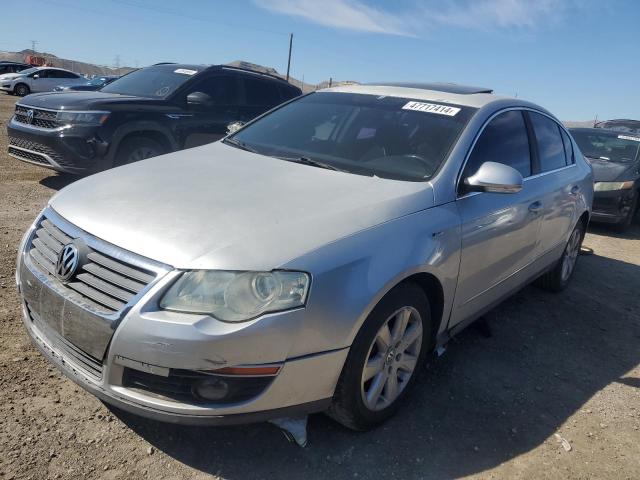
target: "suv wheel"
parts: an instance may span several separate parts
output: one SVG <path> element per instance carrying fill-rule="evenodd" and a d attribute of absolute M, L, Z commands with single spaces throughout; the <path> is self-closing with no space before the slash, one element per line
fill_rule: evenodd
<path fill-rule="evenodd" d="M 125 165 L 166 153 L 164 147 L 158 142 L 152 139 L 145 137 L 133 137 L 124 141 L 118 150 L 114 164 L 117 166 Z"/>
<path fill-rule="evenodd" d="M 28 85 L 22 83 L 18 83 L 14 88 L 14 93 L 19 96 L 22 97 L 30 94 L 30 89 Z"/>
<path fill-rule="evenodd" d="M 408 283 L 399 285 L 386 295 L 370 314 L 357 336 L 351 348 L 337 385 L 332 404 L 327 414 L 343 425 L 353 430 L 367 430 L 387 419 L 397 411 L 402 401 L 414 383 L 420 367 L 424 363 L 425 354 L 430 344 L 431 326 L 429 302 L 421 288 L 414 284 Z"/>
<path fill-rule="evenodd" d="M 553 269 L 539 278 L 535 283 L 540 287 L 546 290 L 554 292 L 559 292 L 565 289 L 568 285 L 575 268 L 582 244 L 585 232 L 585 227 L 583 222 L 579 221 L 569 238 L 562 256 Z"/>

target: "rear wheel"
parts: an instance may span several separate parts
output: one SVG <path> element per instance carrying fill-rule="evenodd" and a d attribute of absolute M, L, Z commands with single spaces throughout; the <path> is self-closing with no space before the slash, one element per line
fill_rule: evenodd
<path fill-rule="evenodd" d="M 415 381 L 419 368 L 423 363 L 426 352 L 430 344 L 431 328 L 430 310 L 428 300 L 421 288 L 414 284 L 408 283 L 396 287 L 383 298 L 368 317 L 353 343 L 341 374 L 328 415 L 347 427 L 356 430 L 367 430 L 387 419 L 397 411 L 402 401 Z"/>
<path fill-rule="evenodd" d="M 166 152 L 165 148 L 158 142 L 152 139 L 145 137 L 134 137 L 125 140 L 118 150 L 114 164 L 118 166 L 124 165 L 160 155 Z"/>
<path fill-rule="evenodd" d="M 544 289 L 555 292 L 559 292 L 565 289 L 568 285 L 575 268 L 580 251 L 585 231 L 585 227 L 582 221 L 579 221 L 569 238 L 562 256 L 553 269 L 539 278 L 536 283 L 539 286 Z"/>
<path fill-rule="evenodd" d="M 28 85 L 22 83 L 18 83 L 14 88 L 14 91 L 15 95 L 22 97 L 30 94 L 30 89 Z"/>

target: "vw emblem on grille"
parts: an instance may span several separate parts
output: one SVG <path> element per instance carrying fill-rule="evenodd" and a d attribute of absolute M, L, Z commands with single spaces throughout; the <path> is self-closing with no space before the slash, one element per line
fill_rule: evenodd
<path fill-rule="evenodd" d="M 34 112 L 32 109 L 28 109 L 26 113 L 26 123 L 28 124 L 32 124 L 34 117 Z"/>
<path fill-rule="evenodd" d="M 65 245 L 58 255 L 58 257 L 55 269 L 56 276 L 62 281 L 68 280 L 75 272 L 78 266 L 80 256 L 78 249 L 75 245 L 70 243 L 70 244 Z"/>

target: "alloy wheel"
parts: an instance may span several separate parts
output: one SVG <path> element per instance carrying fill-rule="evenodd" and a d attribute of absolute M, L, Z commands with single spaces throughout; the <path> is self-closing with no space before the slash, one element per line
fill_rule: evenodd
<path fill-rule="evenodd" d="M 128 162 L 130 163 L 135 162 L 156 156 L 159 154 L 155 149 L 147 147 L 138 147 L 131 152 L 129 156 Z"/>
<path fill-rule="evenodd" d="M 400 395 L 409 382 L 416 368 L 420 354 L 422 344 L 423 330 L 422 319 L 418 311 L 414 307 L 405 306 L 395 312 L 386 320 L 378 331 L 369 348 L 361 379 L 361 393 L 363 402 L 368 409 L 375 411 L 381 410 L 392 404 Z"/>
<path fill-rule="evenodd" d="M 563 282 L 567 281 L 571 275 L 574 269 L 580 249 L 581 231 L 576 228 L 573 232 L 566 247 L 562 262 L 562 267 L 561 278 Z"/>

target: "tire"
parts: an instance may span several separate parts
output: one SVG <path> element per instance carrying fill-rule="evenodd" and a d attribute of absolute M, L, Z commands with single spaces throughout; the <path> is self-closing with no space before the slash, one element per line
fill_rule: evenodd
<path fill-rule="evenodd" d="M 585 232 L 585 224 L 580 220 L 569 237 L 561 258 L 557 262 L 554 268 L 537 279 L 536 285 L 543 289 L 553 292 L 558 292 L 562 291 L 568 286 L 574 271 L 580 251 Z"/>
<path fill-rule="evenodd" d="M 633 197 L 631 201 L 631 206 L 629 211 L 626 217 L 620 222 L 614 225 L 614 229 L 619 232 L 622 233 L 628 230 L 632 224 L 635 218 L 637 212 L 638 202 L 638 192 L 636 192 Z"/>
<path fill-rule="evenodd" d="M 18 96 L 23 97 L 30 94 L 30 89 L 28 85 L 22 83 L 18 83 L 14 88 L 14 94 Z"/>
<path fill-rule="evenodd" d="M 429 302 L 422 288 L 412 283 L 405 283 L 394 288 L 383 298 L 369 315 L 353 342 L 339 378 L 331 405 L 326 413 L 332 418 L 346 427 L 358 431 L 367 430 L 379 424 L 397 412 L 415 381 L 426 354 L 431 345 L 432 327 Z M 398 329 L 404 323 L 406 330 Z M 365 376 L 365 365 L 369 366 Z M 393 335 L 401 332 L 405 335 Z"/>
<path fill-rule="evenodd" d="M 114 163 L 114 166 L 121 166 L 157 156 L 166 153 L 166 149 L 159 142 L 147 137 L 132 137 L 125 140 L 118 149 Z"/>

